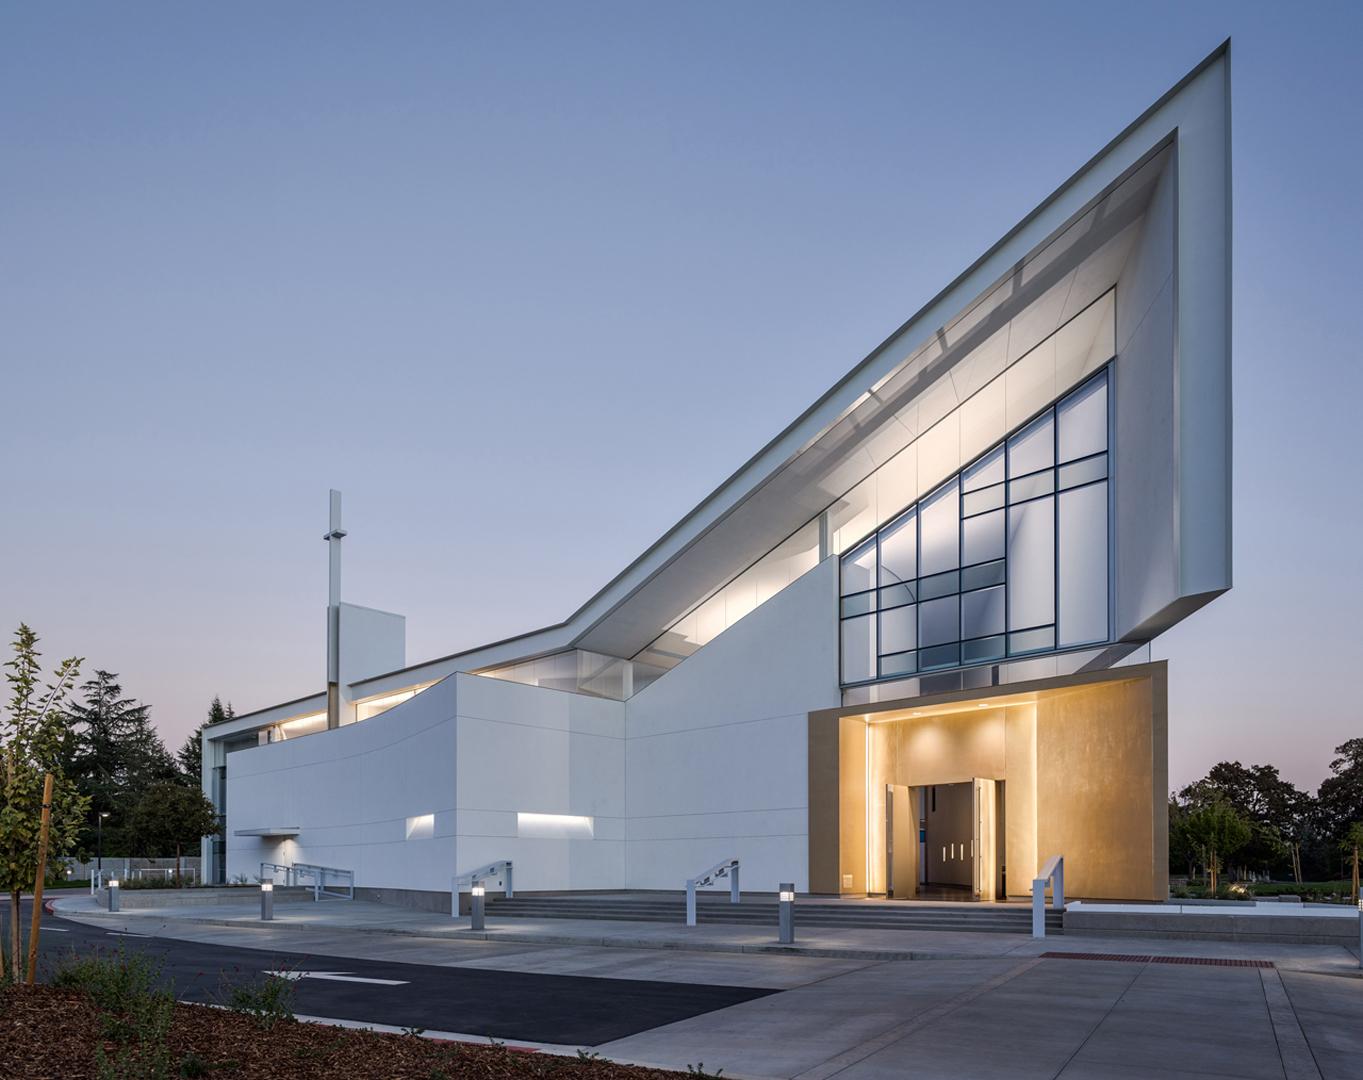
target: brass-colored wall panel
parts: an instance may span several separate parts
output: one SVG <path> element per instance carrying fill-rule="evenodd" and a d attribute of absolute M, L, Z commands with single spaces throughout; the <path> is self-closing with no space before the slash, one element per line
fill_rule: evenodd
<path fill-rule="evenodd" d="M 1154 667 L 1151 677 L 1153 766 L 1151 781 L 1152 803 L 1154 814 L 1154 850 L 1152 872 L 1152 897 L 1162 900 L 1169 896 L 1169 835 L 1167 825 L 1167 802 L 1169 789 L 1168 768 L 1168 708 L 1167 667 L 1161 664 Z"/>
<path fill-rule="evenodd" d="M 871 726 L 898 729 L 895 745 L 895 770 L 893 783 L 911 786 L 970 782 L 976 777 L 1003 778 L 1005 765 L 1005 729 L 1003 708 L 980 709 L 973 707 L 960 713 L 920 718 L 911 718 Z"/>
<path fill-rule="evenodd" d="M 1037 702 L 1037 859 L 1064 856 L 1066 895 L 1107 899 L 1165 900 L 1167 893 L 1157 895 L 1153 866 L 1156 853 L 1156 808 L 1163 815 L 1164 799 L 1154 802 L 1152 781 L 1156 751 L 1152 682 L 1149 677 L 1041 693 Z"/>
<path fill-rule="evenodd" d="M 859 894 L 867 892 L 867 724 L 859 717 L 842 717 L 839 729 L 840 787 L 839 815 L 840 855 L 838 892 Z"/>
<path fill-rule="evenodd" d="M 886 847 L 886 784 L 895 784 L 897 731 L 897 724 L 868 724 L 867 737 L 869 741 L 867 790 L 868 794 L 867 823 L 869 831 L 869 864 L 867 870 L 867 891 L 874 894 L 884 894 L 888 888 L 885 857 Z"/>
<path fill-rule="evenodd" d="M 1026 896 L 1040 864 L 1037 851 L 1036 730 L 1036 705 L 1019 705 L 1008 708 L 1005 721 L 1005 766 L 1003 775 L 1006 780 L 1005 859 L 1008 893 L 1013 896 Z"/>

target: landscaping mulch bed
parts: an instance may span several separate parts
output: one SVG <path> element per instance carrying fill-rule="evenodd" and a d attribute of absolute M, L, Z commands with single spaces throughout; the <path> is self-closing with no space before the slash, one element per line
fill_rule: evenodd
<path fill-rule="evenodd" d="M 171 1078 L 179 1075 L 181 1061 L 193 1052 L 209 1065 L 213 1079 L 276 1078 L 283 1080 L 317 1080 L 342 1077 L 358 1080 L 448 1080 L 552 1077 L 556 1080 L 674 1080 L 687 1074 L 508 1048 L 433 1040 L 414 1036 L 368 1032 L 286 1020 L 265 1031 L 249 1016 L 205 1006 L 176 1004 L 168 1041 Z M 86 991 L 50 986 L 9 989 L 0 994 L 0 1078 L 20 1080 L 94 1080 L 99 1028 L 95 1009 Z"/>

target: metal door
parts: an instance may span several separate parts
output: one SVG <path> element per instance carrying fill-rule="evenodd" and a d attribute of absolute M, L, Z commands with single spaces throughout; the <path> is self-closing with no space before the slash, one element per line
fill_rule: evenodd
<path fill-rule="evenodd" d="M 912 899 L 916 893 L 918 878 L 919 833 L 918 812 L 918 789 L 901 785 L 886 785 L 886 888 L 888 897 L 898 899 Z"/>
<path fill-rule="evenodd" d="M 997 815 L 997 783 L 991 779 L 975 778 L 973 782 L 974 790 L 974 832 L 972 853 L 974 865 L 974 897 L 980 901 L 993 901 L 997 899 L 998 860 L 996 827 Z"/>

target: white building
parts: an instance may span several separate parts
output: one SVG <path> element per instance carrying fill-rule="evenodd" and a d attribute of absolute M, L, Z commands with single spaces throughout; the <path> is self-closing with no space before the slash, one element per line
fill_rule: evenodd
<path fill-rule="evenodd" d="M 297 861 L 353 870 L 359 894 L 448 910 L 451 875 L 511 858 L 518 890 L 672 889 L 726 857 L 741 859 L 745 887 L 847 894 L 950 895 L 953 886 L 982 899 L 1023 892 L 1047 855 L 1064 855 L 1073 893 L 1162 899 L 1167 888 L 1165 667 L 1148 663 L 1148 641 L 1231 586 L 1229 51 L 1223 45 L 639 558 L 561 625 L 407 667 L 402 617 L 332 600 L 331 690 L 216 725 L 204 732 L 204 788 L 225 812 L 225 840 L 203 845 L 219 880 Z M 892 853 L 895 824 L 919 838 Z"/>

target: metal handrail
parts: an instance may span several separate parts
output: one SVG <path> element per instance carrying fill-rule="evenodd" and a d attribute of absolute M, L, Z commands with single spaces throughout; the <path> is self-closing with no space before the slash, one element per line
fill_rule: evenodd
<path fill-rule="evenodd" d="M 730 878 L 731 903 L 738 903 L 740 899 L 739 876 L 739 861 L 736 857 L 722 861 L 698 877 L 687 879 L 686 887 L 687 899 L 687 926 L 696 926 L 696 887 L 706 887 L 715 883 L 718 879 L 726 876 Z"/>
<path fill-rule="evenodd" d="M 1063 856 L 1052 856 L 1046 862 L 1039 876 L 1033 880 L 1032 887 L 1033 924 L 1032 933 L 1033 938 L 1045 938 L 1045 890 L 1048 883 L 1052 885 L 1053 897 L 1053 910 L 1064 911 L 1064 883 Z"/>
<path fill-rule="evenodd" d="M 462 886 L 467 886 L 471 889 L 473 885 L 495 877 L 504 879 L 505 898 L 509 899 L 513 898 L 513 865 L 511 860 L 501 860 L 453 877 L 451 881 L 451 891 L 452 917 L 459 918 L 459 894 Z"/>
<path fill-rule="evenodd" d="M 266 870 L 283 872 L 285 876 L 284 886 L 303 886 L 312 888 L 315 900 L 320 900 L 324 896 L 341 899 L 354 899 L 354 871 L 303 863 L 296 863 L 288 865 L 262 862 L 258 880 L 263 882 L 266 878 Z M 338 878 L 345 878 L 346 884 L 336 886 L 343 889 L 347 892 L 332 891 L 326 888 L 328 875 Z M 304 878 L 313 879 L 310 885 L 305 885 Z M 273 872 L 268 879 L 273 881 Z"/>

